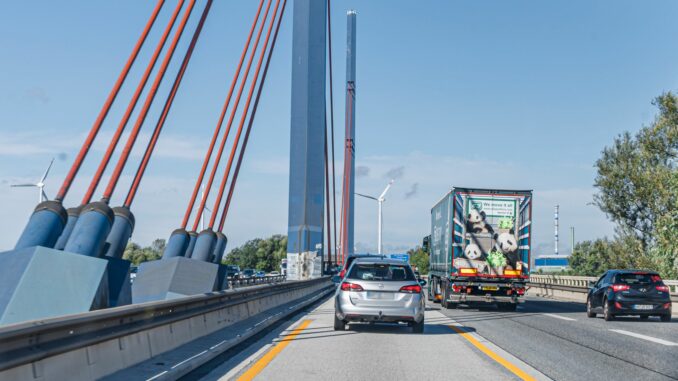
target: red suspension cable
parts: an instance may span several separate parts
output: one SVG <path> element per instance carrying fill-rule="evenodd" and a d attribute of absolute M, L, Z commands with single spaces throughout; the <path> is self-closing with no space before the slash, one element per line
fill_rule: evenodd
<path fill-rule="evenodd" d="M 260 2 L 254 19 L 245 45 L 242 52 L 237 68 L 231 83 L 227 97 L 222 108 L 220 116 L 205 157 L 197 180 L 180 228 L 185 229 L 192 211 L 209 162 L 214 149 L 215 144 L 222 126 L 234 89 L 239 77 L 245 57 L 250 45 L 252 37 L 260 15 L 265 0 L 260 0 Z"/>
<path fill-rule="evenodd" d="M 140 81 L 115 132 L 99 165 L 81 202 L 82 205 L 89 203 L 94 194 L 115 150 L 140 97 L 163 49 L 184 3 L 184 0 L 180 0 L 177 5 L 160 39 Z"/>
<path fill-rule="evenodd" d="M 265 23 L 271 7 L 272 0 L 268 0 L 267 6 L 252 49 L 246 68 L 244 75 L 239 88 L 237 97 L 228 121 L 226 129 L 221 141 L 207 184 L 198 209 L 195 218 L 192 229 L 194 232 L 197 228 L 214 180 L 228 136 L 229 136 L 233 121 L 246 83 L 249 76 L 249 74 L 265 25 Z M 212 217 L 216 215 L 217 212 L 213 212 Z M 213 228 L 213 222 L 208 227 Z M 212 210 L 216 211 L 217 209 Z"/>
<path fill-rule="evenodd" d="M 271 59 L 276 43 L 280 26 L 286 6 L 286 0 L 284 0 L 282 6 L 279 18 L 276 26 L 276 30 L 273 37 L 264 69 L 262 75 L 255 100 L 241 148 L 236 166 L 222 214 L 218 231 L 222 232 L 227 214 L 229 209 L 239 172 L 247 145 L 254 120 L 258 107 L 261 95 L 266 78 Z"/>
<path fill-rule="evenodd" d="M 212 4 L 213 0 L 207 0 L 206 4 L 189 46 L 187 50 L 170 92 L 167 98 L 160 117 L 156 125 L 152 136 L 147 146 L 143 157 L 138 168 L 125 201 L 124 206 L 129 208 L 133 201 L 140 183 L 145 171 L 167 117 L 188 65 Z"/>
<path fill-rule="evenodd" d="M 329 66 L 329 76 L 330 98 L 330 115 L 331 137 L 332 174 L 332 190 L 333 212 L 333 218 L 334 226 L 333 224 L 334 239 L 335 245 L 337 241 L 337 234 L 336 203 L 336 192 L 335 155 L 335 144 L 334 140 L 335 136 L 334 129 L 333 84 L 333 75 L 332 52 L 331 23 L 331 7 L 330 0 L 327 0 L 327 11 L 328 33 L 328 44 Z M 335 249 L 335 260 L 337 254 Z"/>
<path fill-rule="evenodd" d="M 149 92 L 132 131 L 122 152 L 101 201 L 107 202 L 110 200 L 130 154 L 145 118 L 146 117 L 171 59 L 193 9 L 196 1 L 191 0 L 186 10 L 183 18 L 176 32 L 172 42 L 167 52 L 156 76 L 153 84 Z"/>
<path fill-rule="evenodd" d="M 212 210 L 217 211 L 220 205 L 223 195 L 235 154 L 235 153 L 240 141 L 240 137 L 245 123 L 251 102 L 253 93 L 259 78 L 260 71 L 266 52 L 267 48 L 279 8 L 280 0 L 276 0 L 274 11 L 261 52 L 253 78 L 250 87 L 247 98 L 233 143 L 229 157 L 214 205 Z M 216 220 L 217 213 L 212 213 L 210 220 L 209 227 L 212 228 Z"/>
<path fill-rule="evenodd" d="M 57 201 L 63 201 L 88 152 L 102 125 L 127 76 L 157 17 L 164 3 L 164 0 L 159 0 L 154 8 L 153 12 L 135 46 L 106 100 L 76 158 L 63 183 L 55 199 Z"/>

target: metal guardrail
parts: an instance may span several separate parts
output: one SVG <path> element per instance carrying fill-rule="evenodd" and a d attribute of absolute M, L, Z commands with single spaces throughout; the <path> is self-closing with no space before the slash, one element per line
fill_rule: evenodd
<path fill-rule="evenodd" d="M 588 293 L 589 282 L 593 281 L 593 282 L 597 281 L 598 277 L 578 276 L 566 276 L 556 275 L 534 274 L 530 276 L 530 284 L 539 287 L 582 293 Z M 673 301 L 678 301 L 678 280 L 663 280 L 664 284 L 668 286 Z"/>
<path fill-rule="evenodd" d="M 262 284 L 266 284 L 283 282 L 287 279 L 285 275 L 280 275 L 276 276 L 252 277 L 245 278 L 233 277 L 229 277 L 229 288 L 236 288 L 241 286 L 245 286 Z"/>
<path fill-rule="evenodd" d="M 328 277 L 305 281 L 295 281 L 249 288 L 241 290 L 230 290 L 198 295 L 167 301 L 151 302 L 83 313 L 10 325 L 0 328 L 0 371 L 84 347 L 193 317 L 230 306 L 248 302 L 263 297 L 314 286 L 320 283 L 328 282 Z"/>

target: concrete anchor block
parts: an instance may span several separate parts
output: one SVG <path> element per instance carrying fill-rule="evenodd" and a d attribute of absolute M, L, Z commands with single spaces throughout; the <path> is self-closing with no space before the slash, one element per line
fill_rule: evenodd
<path fill-rule="evenodd" d="M 188 296 L 212 292 L 217 278 L 218 265 L 182 257 L 173 257 L 165 259 L 142 263 L 132 286 L 132 303 L 142 303 L 151 301 L 166 300 Z"/>
<path fill-rule="evenodd" d="M 0 269 L 0 325 L 85 312 L 107 306 L 108 299 L 107 261 L 106 260 L 38 246 L 0 253 L 0 261 L 4 264 Z"/>

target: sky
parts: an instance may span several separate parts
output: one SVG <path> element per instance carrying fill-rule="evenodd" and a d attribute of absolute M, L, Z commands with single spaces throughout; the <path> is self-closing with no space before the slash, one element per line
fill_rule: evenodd
<path fill-rule="evenodd" d="M 650 124 L 656 112 L 651 100 L 662 93 L 678 88 L 678 24 L 674 23 L 678 8 L 676 1 L 568 1 L 332 0 L 332 19 L 337 172 L 342 173 L 345 73 L 346 10 L 357 9 L 356 150 L 356 192 L 378 195 L 392 177 L 395 181 L 384 205 L 384 246 L 386 252 L 400 252 L 419 244 L 430 229 L 430 209 L 452 186 L 534 189 L 534 254 L 553 253 L 553 207 L 560 204 L 561 252 L 569 252 L 569 227 L 574 227 L 577 241 L 613 236 L 614 225 L 593 205 L 595 161 L 618 134 Z M 46 182 L 46 193 L 53 198 L 153 8 L 154 1 L 120 0 L 114 2 L 42 1 L 6 3 L 0 15 L 0 227 L 0 251 L 12 249 L 37 202 L 37 189 L 9 187 L 10 184 L 37 181 L 53 157 L 55 162 Z M 132 209 L 137 222 L 132 240 L 145 246 L 156 238 L 166 238 L 179 225 L 258 2 L 216 0 Z M 286 233 L 288 194 L 292 7 L 286 13 L 225 230 L 231 248 L 253 238 Z M 65 202 L 67 208 L 78 204 L 175 3 L 169 0 L 145 46 Z M 376 251 L 377 206 L 372 200 L 356 198 L 355 240 L 358 251 Z M 140 156 L 137 146 L 111 205 L 120 205 Z M 169 69 L 173 74 L 188 43 L 185 36 Z M 160 95 L 147 120 L 156 120 L 164 98 Z M 149 138 L 150 123 L 145 124 L 138 147 Z M 160 94 L 166 93 L 171 73 L 160 87 Z M 200 12 L 196 11 L 187 30 L 192 31 Z"/>

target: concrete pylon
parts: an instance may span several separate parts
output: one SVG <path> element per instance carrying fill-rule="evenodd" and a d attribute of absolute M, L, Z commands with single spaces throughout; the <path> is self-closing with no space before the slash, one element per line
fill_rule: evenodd
<path fill-rule="evenodd" d="M 308 279 L 321 276 L 322 272 L 323 219 L 324 215 L 324 144 L 326 115 L 326 36 L 327 2 L 314 0 L 295 0 L 293 21 L 292 72 L 290 173 L 289 194 L 288 241 L 287 254 L 288 264 L 287 279 L 294 280 Z"/>

